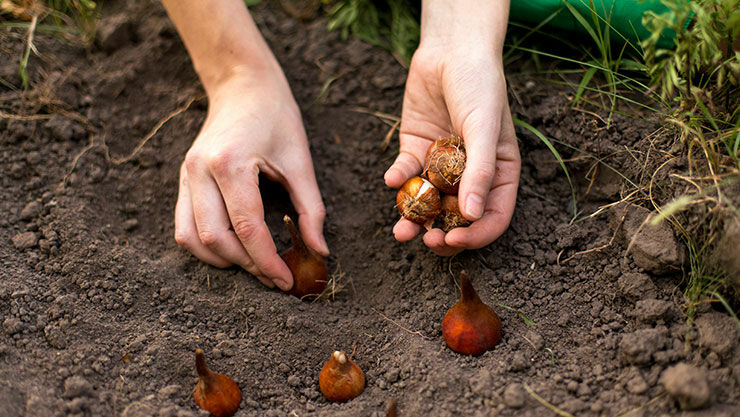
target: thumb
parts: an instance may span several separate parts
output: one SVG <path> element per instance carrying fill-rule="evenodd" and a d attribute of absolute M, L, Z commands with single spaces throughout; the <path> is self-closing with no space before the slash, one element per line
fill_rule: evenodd
<path fill-rule="evenodd" d="M 393 188 L 400 188 L 408 179 L 417 175 L 421 172 L 423 165 L 419 158 L 414 154 L 402 149 L 393 164 L 385 173 L 384 178 L 386 185 Z"/>
<path fill-rule="evenodd" d="M 492 186 L 496 172 L 496 149 L 498 136 L 500 129 L 499 118 L 494 117 L 495 112 L 483 111 L 484 107 L 479 107 L 470 113 L 463 126 L 462 133 L 467 155 L 466 166 L 461 179 L 459 190 L 460 209 L 464 217 L 471 221 L 477 220 L 483 215 L 487 198 Z"/>

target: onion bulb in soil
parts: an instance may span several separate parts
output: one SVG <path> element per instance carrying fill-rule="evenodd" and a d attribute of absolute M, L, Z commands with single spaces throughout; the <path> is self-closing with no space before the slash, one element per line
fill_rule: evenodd
<path fill-rule="evenodd" d="M 448 194 L 457 194 L 461 177 L 465 168 L 466 160 L 466 153 L 462 139 L 458 136 L 453 134 L 452 136 L 436 140 L 429 148 L 426 153 L 424 172 L 429 181 L 442 192 Z"/>
<path fill-rule="evenodd" d="M 400 214 L 405 218 L 415 223 L 417 223 L 429 228 L 437 215 L 441 212 L 441 203 L 439 191 L 427 180 L 417 176 L 406 181 L 399 190 L 396 197 L 396 204 Z"/>
<path fill-rule="evenodd" d="M 328 269 L 322 256 L 305 244 L 291 218 L 286 215 L 283 220 L 290 234 L 292 242 L 292 247 L 288 249 L 280 255 L 290 269 L 294 279 L 294 283 L 290 293 L 299 298 L 311 295 L 316 296 L 320 295 L 323 291 L 328 281 Z"/>
<path fill-rule="evenodd" d="M 395 399 L 392 399 L 388 407 L 386 417 L 397 417 L 397 405 Z"/>
<path fill-rule="evenodd" d="M 459 209 L 458 198 L 456 195 L 444 195 L 441 199 L 441 205 L 442 211 L 438 219 L 441 224 L 442 230 L 446 232 L 458 227 L 468 227 L 471 223 L 461 213 Z"/>
<path fill-rule="evenodd" d="M 492 308 L 481 301 L 470 281 L 466 272 L 462 271 L 460 276 L 461 298 L 447 313 L 443 319 L 442 330 L 443 337 L 450 348 L 457 353 L 468 355 L 479 355 L 494 347 L 502 337 L 502 326 L 499 318 Z"/>
<path fill-rule="evenodd" d="M 330 359 L 326 362 L 321 371 L 319 377 L 319 384 L 321 392 L 329 401 L 336 402 L 346 402 L 358 396 L 364 390 L 365 384 L 365 377 L 363 372 L 344 351 L 334 351 Z"/>
<path fill-rule="evenodd" d="M 194 401 L 201 408 L 211 413 L 212 417 L 229 417 L 236 413 L 241 403 L 241 391 L 232 379 L 222 374 L 212 372 L 207 368 L 204 355 L 202 349 L 196 349 L 195 353 L 196 367 L 199 379 L 193 394 Z"/>

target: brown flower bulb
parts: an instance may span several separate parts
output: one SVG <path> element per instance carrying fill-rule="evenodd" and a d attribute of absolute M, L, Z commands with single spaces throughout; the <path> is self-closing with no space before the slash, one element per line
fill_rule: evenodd
<path fill-rule="evenodd" d="M 441 224 L 443 231 L 448 232 L 453 229 L 459 227 L 467 227 L 472 223 L 462 215 L 459 208 L 458 199 L 457 195 L 444 195 L 441 200 L 442 211 L 438 219 Z"/>
<path fill-rule="evenodd" d="M 406 181 L 397 193 L 396 201 L 399 212 L 403 217 L 414 222 L 429 228 L 441 210 L 441 203 L 439 191 L 427 180 L 417 176 Z"/>
<path fill-rule="evenodd" d="M 330 359 L 326 362 L 321 371 L 319 377 L 319 384 L 321 392 L 329 401 L 336 402 L 345 402 L 358 396 L 364 390 L 365 384 L 365 377 L 363 372 L 344 351 L 334 351 Z"/>
<path fill-rule="evenodd" d="M 442 192 L 448 194 L 457 194 L 460 180 L 466 164 L 466 153 L 462 139 L 456 135 L 436 140 L 429 148 L 426 153 L 424 172 L 429 181 Z"/>
<path fill-rule="evenodd" d="M 308 296 L 317 296 L 322 293 L 328 281 L 328 269 L 322 256 L 305 244 L 291 218 L 287 214 L 284 218 L 284 222 L 290 234 L 292 242 L 292 247 L 288 249 L 280 255 L 290 269 L 294 279 L 294 284 L 290 292 L 297 297 L 302 298 Z"/>
<path fill-rule="evenodd" d="M 479 355 L 492 348 L 498 343 L 502 335 L 502 326 L 499 318 L 492 308 L 482 302 L 473 287 L 466 272 L 462 271 L 460 276 L 461 294 L 460 300 L 448 311 L 443 320 L 442 327 L 442 334 L 447 344 L 453 351 L 467 355 Z"/>
<path fill-rule="evenodd" d="M 204 355 L 202 349 L 196 349 L 195 353 L 196 367 L 199 379 L 193 394 L 194 401 L 201 408 L 211 413 L 213 417 L 229 417 L 236 413 L 241 403 L 241 391 L 232 379 L 222 374 L 212 372 L 207 368 Z"/>

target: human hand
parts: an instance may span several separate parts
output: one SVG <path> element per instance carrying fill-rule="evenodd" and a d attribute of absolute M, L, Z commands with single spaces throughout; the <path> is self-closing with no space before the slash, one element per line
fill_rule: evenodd
<path fill-rule="evenodd" d="M 406 85 L 400 132 L 400 154 L 385 174 L 385 181 L 388 186 L 398 188 L 409 178 L 419 174 L 422 170 L 427 149 L 434 140 L 450 135 L 451 129 L 463 138 L 467 154 L 467 163 L 459 187 L 460 209 L 465 218 L 474 222 L 468 227 L 454 229 L 447 233 L 435 228 L 428 231 L 423 238 L 426 245 L 440 256 L 451 256 L 465 249 L 476 249 L 487 245 L 500 236 L 507 228 L 514 210 L 520 171 L 520 156 L 506 96 L 506 86 L 501 59 L 502 34 L 496 32 L 497 24 L 479 16 L 459 16 L 460 10 L 480 10 L 485 4 L 470 8 L 435 2 L 424 4 L 422 15 L 422 41 L 412 60 Z M 421 226 L 402 218 L 394 227 L 393 232 L 398 241 L 408 241 L 424 231 Z M 505 25 L 506 12 L 499 23 Z"/>
<path fill-rule="evenodd" d="M 275 284 L 286 292 L 294 285 L 291 272 L 280 257 L 264 219 L 264 210 L 258 186 L 258 176 L 260 172 L 285 187 L 298 214 L 299 229 L 306 243 L 325 257 L 330 253 L 322 234 L 325 210 L 315 178 L 307 140 L 299 110 L 281 70 L 276 64 L 266 71 L 243 68 L 216 86 L 209 86 L 209 109 L 207 118 L 181 166 L 179 192 L 175 213 L 175 240 L 203 261 L 218 267 L 238 265 L 254 275 L 264 284 L 271 287 Z"/>

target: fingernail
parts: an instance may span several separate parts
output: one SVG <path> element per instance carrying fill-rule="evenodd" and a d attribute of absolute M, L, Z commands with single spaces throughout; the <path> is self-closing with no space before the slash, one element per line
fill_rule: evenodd
<path fill-rule="evenodd" d="M 319 241 L 322 252 L 326 254 L 327 255 L 330 253 L 327 242 L 326 241 L 323 235 L 320 235 L 320 241 Z"/>
<path fill-rule="evenodd" d="M 484 208 L 483 205 L 483 200 L 478 194 L 470 193 L 466 200 L 465 209 L 471 218 L 478 219 L 482 216 Z"/>
<path fill-rule="evenodd" d="M 282 291 L 286 291 L 290 290 L 291 286 L 285 281 L 284 280 L 279 278 L 275 278 L 274 280 L 273 278 L 273 283 L 279 287 Z"/>

